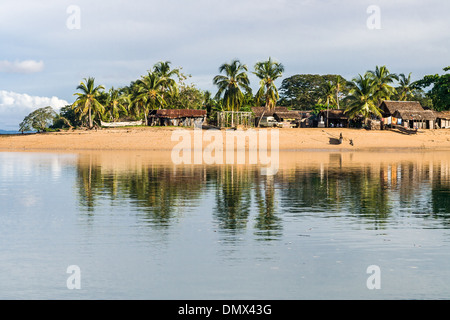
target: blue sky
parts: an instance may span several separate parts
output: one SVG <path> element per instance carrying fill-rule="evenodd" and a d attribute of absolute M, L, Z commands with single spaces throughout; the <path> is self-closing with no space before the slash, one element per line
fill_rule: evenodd
<path fill-rule="evenodd" d="M 410 73 L 415 80 L 427 74 L 443 73 L 442 69 L 450 64 L 450 18 L 450 3 L 446 1 L 405 0 L 395 1 L 335 0 L 224 0 L 174 0 L 156 1 L 132 0 L 128 1 L 116 0 L 105 1 L 65 0 L 3 0 L 0 4 L 0 129 L 16 129 L 23 117 L 36 108 L 51 105 L 57 109 L 67 103 L 72 103 L 76 86 L 85 77 L 94 76 L 98 84 L 119 87 L 137 79 L 159 61 L 171 61 L 173 67 L 180 67 L 200 89 L 215 91 L 212 81 L 222 63 L 238 58 L 252 70 L 255 62 L 272 57 L 285 65 L 285 77 L 301 73 L 340 74 L 349 79 L 378 65 L 387 65 L 392 73 Z M 373 5 L 379 8 L 379 28 L 369 29 L 367 22 L 372 20 L 374 12 L 366 10 Z M 79 28 L 68 28 L 67 22 L 73 22 L 73 11 L 68 10 L 73 4 L 79 9 Z M 253 87 L 257 86 L 257 79 L 251 77 Z"/>

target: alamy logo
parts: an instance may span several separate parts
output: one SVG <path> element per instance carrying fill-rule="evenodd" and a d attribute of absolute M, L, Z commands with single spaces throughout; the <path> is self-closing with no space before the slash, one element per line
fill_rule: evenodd
<path fill-rule="evenodd" d="M 66 284 L 67 288 L 71 290 L 76 289 L 78 290 L 81 289 L 81 270 L 79 266 L 75 265 L 70 265 L 65 272 L 71 275 L 67 278 Z"/>
<path fill-rule="evenodd" d="M 366 9 L 367 14 L 370 14 L 366 21 L 367 28 L 370 30 L 381 29 L 381 11 L 379 6 L 375 5 L 371 5 Z"/>
<path fill-rule="evenodd" d="M 70 15 L 68 17 L 66 20 L 66 27 L 70 30 L 77 30 L 81 29 L 81 10 L 79 6 L 75 5 L 71 5 L 66 9 L 66 13 Z"/>
<path fill-rule="evenodd" d="M 381 289 L 381 270 L 379 266 L 375 265 L 372 265 L 367 268 L 366 273 L 370 275 L 366 281 L 366 285 L 369 290 L 372 290 L 377 289 L 377 290 Z"/>
<path fill-rule="evenodd" d="M 229 130 L 225 131 L 217 130 L 204 130 L 197 128 L 193 130 L 180 129 L 173 132 L 170 140 L 179 142 L 172 150 L 171 157 L 173 164 L 240 164 L 261 165 L 261 175 L 274 175 L 278 172 L 279 166 L 279 129 L 265 130 Z"/>

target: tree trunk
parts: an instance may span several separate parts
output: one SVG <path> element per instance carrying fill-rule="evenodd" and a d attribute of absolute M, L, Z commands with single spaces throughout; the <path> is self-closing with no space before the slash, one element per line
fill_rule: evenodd
<path fill-rule="evenodd" d="M 89 113 L 88 117 L 89 121 L 89 129 L 92 129 L 93 128 L 93 124 L 91 112 L 91 107 L 89 107 Z"/>

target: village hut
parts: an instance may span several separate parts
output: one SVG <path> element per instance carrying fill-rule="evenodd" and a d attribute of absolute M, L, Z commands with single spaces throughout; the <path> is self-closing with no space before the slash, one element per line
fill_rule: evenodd
<path fill-rule="evenodd" d="M 328 111 L 326 110 L 322 110 L 318 115 L 318 119 L 321 119 L 325 124 L 328 123 L 328 127 L 348 127 L 349 125 L 349 119 L 347 115 L 345 114 L 345 110 L 343 109 L 329 109 Z"/>
<path fill-rule="evenodd" d="M 267 108 L 263 107 L 253 107 L 251 108 L 253 113 L 256 118 L 261 117 L 261 116 L 264 112 L 264 116 L 275 116 L 273 115 L 277 112 L 287 112 L 289 111 L 287 107 L 276 107 L 272 109 L 268 110 Z"/>
<path fill-rule="evenodd" d="M 450 128 L 450 111 L 443 111 L 439 112 L 435 111 L 434 112 L 436 116 L 436 123 L 435 127 L 444 129 L 446 128 Z"/>
<path fill-rule="evenodd" d="M 261 116 L 268 117 L 274 117 L 275 112 L 287 112 L 289 111 L 287 107 L 277 107 L 270 109 L 270 110 L 265 107 L 251 107 L 254 116 L 255 126 L 257 126 L 261 117 Z"/>
<path fill-rule="evenodd" d="M 408 122 L 410 120 L 418 120 L 421 118 L 420 116 L 424 110 L 419 101 L 395 101 L 385 100 L 380 104 L 379 108 L 382 114 L 382 119 L 383 126 L 387 126 L 394 127 L 397 125 L 404 126 L 402 120 L 404 119 L 397 116 L 402 113 L 405 118 L 414 114 L 417 119 L 413 117 L 414 119 L 408 118 Z M 398 112 L 396 116 L 394 115 Z M 426 117 L 428 116 L 424 115 Z"/>
<path fill-rule="evenodd" d="M 282 127 L 298 127 L 301 119 L 302 119 L 302 115 L 297 111 L 275 111 L 273 115 L 276 121 L 280 123 Z"/>
<path fill-rule="evenodd" d="M 431 110 L 414 111 L 410 110 L 397 110 L 393 115 L 393 119 L 397 119 L 397 124 L 402 126 L 407 129 L 433 129 L 436 121 L 436 117 L 435 113 Z"/>
<path fill-rule="evenodd" d="M 160 109 L 158 110 L 152 110 L 149 115 L 149 126 L 155 126 L 159 125 L 162 126 L 171 126 L 198 127 L 202 126 L 206 118 L 206 110 L 179 109 Z"/>

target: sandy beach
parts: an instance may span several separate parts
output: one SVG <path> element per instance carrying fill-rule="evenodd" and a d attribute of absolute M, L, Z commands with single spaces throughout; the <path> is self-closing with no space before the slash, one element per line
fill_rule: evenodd
<path fill-rule="evenodd" d="M 45 150 L 62 151 L 87 151 L 128 150 L 167 151 L 171 150 L 179 143 L 177 139 L 171 141 L 175 131 L 180 129 L 171 127 L 165 128 L 121 128 L 86 131 L 77 130 L 69 132 L 61 132 L 24 135 L 0 135 L 0 151 L 41 151 Z M 333 128 L 309 128 L 305 129 L 279 129 L 279 151 L 309 150 L 344 151 L 350 150 L 354 151 L 359 150 L 380 150 L 378 151 L 416 149 L 425 150 L 429 149 L 450 150 L 450 130 L 425 130 L 409 135 L 394 131 L 371 131 L 359 129 Z M 193 137 L 194 129 L 182 129 L 185 134 L 189 133 Z M 343 144 L 336 144 L 341 133 L 344 139 Z M 226 130 L 221 130 L 225 142 Z M 252 129 L 256 130 L 268 130 L 267 137 L 272 129 Z M 207 146 L 210 142 L 203 142 L 203 147 Z M 349 141 L 353 140 L 353 146 Z M 207 129 L 201 132 L 206 133 Z"/>

